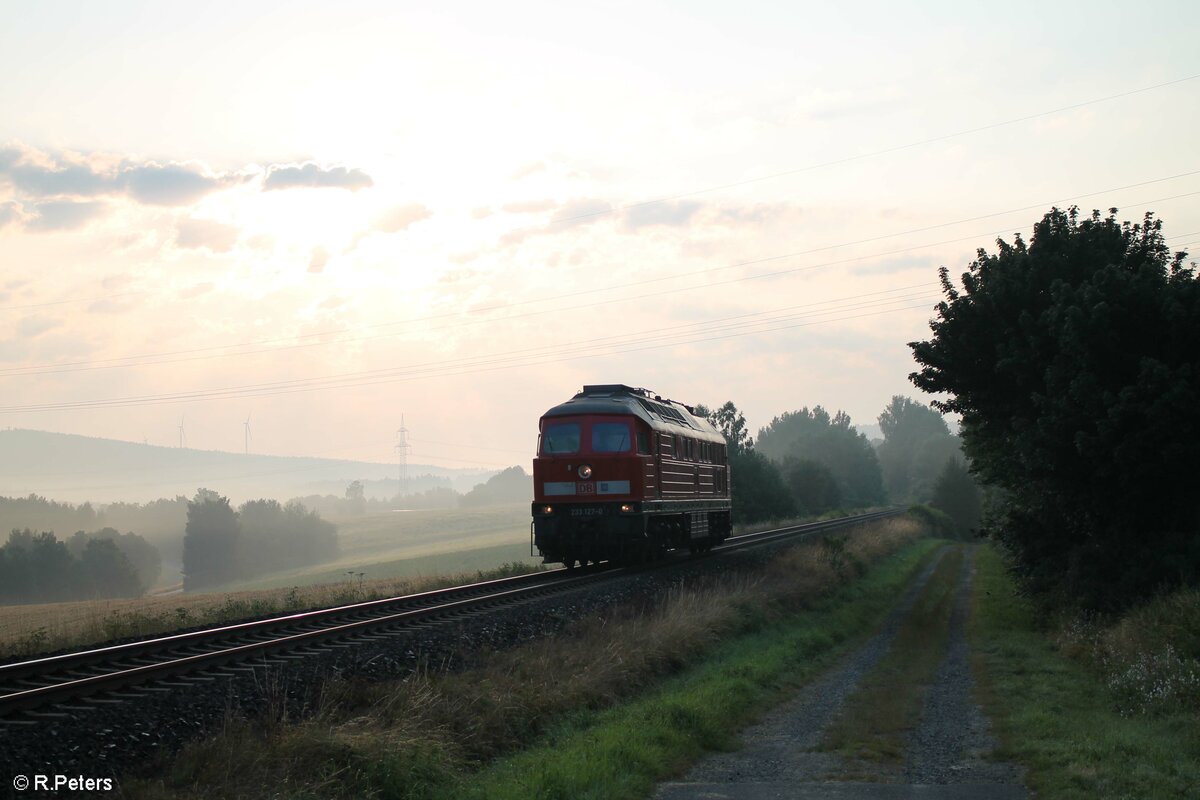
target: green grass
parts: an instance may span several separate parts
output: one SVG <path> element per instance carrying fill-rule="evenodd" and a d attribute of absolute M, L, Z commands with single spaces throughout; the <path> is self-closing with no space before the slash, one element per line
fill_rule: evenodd
<path fill-rule="evenodd" d="M 733 747 L 735 733 L 827 667 L 835 657 L 877 625 L 937 543 L 926 539 L 885 560 L 864 577 L 807 610 L 750 635 L 738 637 L 718 645 L 708 657 L 639 699 L 603 711 L 578 713 L 523 752 L 499 760 L 475 774 L 455 782 L 431 796 L 450 798 L 632 798 L 648 796 L 656 783 L 676 775 L 705 751 Z"/>
<path fill-rule="evenodd" d="M 1124 717 L 1117 713 L 1115 699 L 1090 670 L 1057 652 L 1029 601 L 1017 595 L 999 555 L 990 546 L 978 552 L 970 635 L 982 702 L 994 722 L 1002 743 L 998 756 L 1027 766 L 1027 784 L 1042 797 L 1087 800 L 1098 798 L 1196 798 L 1200 792 L 1200 718 L 1186 707 L 1152 716 Z"/>
<path fill-rule="evenodd" d="M 846 542 L 842 570 L 819 543 L 801 543 L 759 568 L 727 570 L 665 592 L 652 604 L 625 605 L 575 623 L 559 635 L 480 656 L 477 664 L 463 671 L 443 671 L 433 665 L 396 681 L 327 680 L 310 719 L 287 719 L 285 713 L 230 718 L 222 733 L 187 746 L 177 756 L 149 767 L 142 780 L 126 779 L 122 790 L 134 798 L 269 797 L 444 797 L 511 795 L 553 796 L 558 792 L 588 796 L 622 796 L 672 774 L 705 748 L 729 746 L 731 732 L 827 666 L 837 652 L 874 627 L 935 543 L 920 539 L 921 525 L 902 517 L 857 529 Z M 527 784 L 533 774 L 543 775 L 540 784 Z M 507 774 L 507 791 L 495 781 Z"/>
<path fill-rule="evenodd" d="M 849 759 L 873 762 L 870 774 L 877 774 L 880 766 L 895 768 L 903 764 L 908 737 L 918 723 L 927 691 L 945 655 L 950 622 L 961 574 L 963 555 L 962 548 L 956 548 L 943 558 L 900 627 L 887 653 L 863 679 L 823 738 L 822 749 L 837 751 Z"/>

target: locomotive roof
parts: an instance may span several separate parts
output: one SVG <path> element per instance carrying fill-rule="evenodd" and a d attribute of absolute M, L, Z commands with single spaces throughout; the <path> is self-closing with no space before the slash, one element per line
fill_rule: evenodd
<path fill-rule="evenodd" d="M 638 417 L 646 422 L 654 429 L 672 433 L 686 432 L 690 435 L 704 440 L 724 443 L 724 437 L 707 419 L 695 415 L 692 407 L 652 394 L 649 390 L 618 384 L 587 385 L 571 399 L 548 410 L 543 417 L 597 414 L 630 415 Z"/>

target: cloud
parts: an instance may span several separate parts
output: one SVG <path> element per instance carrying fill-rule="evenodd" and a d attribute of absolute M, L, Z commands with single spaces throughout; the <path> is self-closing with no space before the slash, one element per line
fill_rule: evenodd
<path fill-rule="evenodd" d="M 87 311 L 91 313 L 106 313 L 111 314 L 124 313 L 138 308 L 140 304 L 139 300 L 126 298 L 105 298 L 93 302 L 87 306 Z"/>
<path fill-rule="evenodd" d="M 121 174 L 121 180 L 132 198 L 143 204 L 174 206 L 188 205 L 211 193 L 239 181 L 231 176 L 209 176 L 192 167 L 176 164 L 161 165 L 149 164 L 124 170 Z"/>
<path fill-rule="evenodd" d="M 2 229 L 10 223 L 16 222 L 21 219 L 21 214 L 19 204 L 12 202 L 0 203 L 0 229 Z"/>
<path fill-rule="evenodd" d="M 179 292 L 179 299 L 190 299 L 201 296 L 210 292 L 216 288 L 215 282 L 201 282 Z"/>
<path fill-rule="evenodd" d="M 366 173 L 358 169 L 348 169 L 344 167 L 322 168 L 312 162 L 301 165 L 271 165 L 268 169 L 263 185 L 264 191 L 297 188 L 339 188 L 355 191 L 373 186 L 374 182 Z"/>
<path fill-rule="evenodd" d="M 208 194 L 245 181 L 249 176 L 230 173 L 214 174 L 201 165 L 171 162 L 164 164 L 151 161 L 140 162 L 129 160 L 118 161 L 100 156 L 45 153 L 28 148 L 9 148 L 0 151 L 0 182 L 11 184 L 20 196 L 35 200 L 60 200 L 109 196 L 126 196 L 141 204 L 173 206 L 190 204 Z"/>
<path fill-rule="evenodd" d="M 663 201 L 645 204 L 627 209 L 624 216 L 624 225 L 627 230 L 634 230 L 638 228 L 652 225 L 675 226 L 687 226 L 703 205 L 696 201 Z"/>
<path fill-rule="evenodd" d="M 373 221 L 373 228 L 378 231 L 386 233 L 395 233 L 403 230 L 416 223 L 432 216 L 432 211 L 424 205 L 418 204 L 410 204 L 393 208 L 382 214 Z"/>
<path fill-rule="evenodd" d="M 101 281 L 102 288 L 109 289 L 124 288 L 133 282 L 132 275 L 121 273 L 115 273 L 104 277 Z"/>
<path fill-rule="evenodd" d="M 19 192 L 31 197 L 76 196 L 89 197 L 119 191 L 119 182 L 115 176 L 102 175 L 85 166 L 71 165 L 59 168 L 49 168 L 32 164 L 10 163 L 2 172 Z"/>
<path fill-rule="evenodd" d="M 914 255 L 889 257 L 874 262 L 851 267 L 849 271 L 852 275 L 863 276 L 890 275 L 913 271 L 921 271 L 930 277 L 935 276 L 940 262 L 935 257 Z"/>
<path fill-rule="evenodd" d="M 551 222 L 561 226 L 565 224 L 588 224 L 613 211 L 613 206 L 605 201 L 593 199 L 575 199 L 564 204 Z"/>
<path fill-rule="evenodd" d="M 536 236 L 559 233 L 573 227 L 594 223 L 610 213 L 613 209 L 612 205 L 605 201 L 585 198 L 571 200 L 560 206 L 557 214 L 545 226 L 528 227 L 515 229 L 501 236 L 499 242 L 502 247 L 516 246 L 528 239 Z"/>
<path fill-rule="evenodd" d="M 308 272 L 313 273 L 321 273 L 329 261 L 330 255 L 325 248 L 318 246 L 313 249 L 312 254 L 308 268 Z"/>
<path fill-rule="evenodd" d="M 334 310 L 348 303 L 350 298 L 340 295 L 331 295 L 318 304 L 318 308 L 329 310 Z"/>
<path fill-rule="evenodd" d="M 22 318 L 17 324 L 17 332 L 20 337 L 25 338 L 33 338 L 47 331 L 64 324 L 62 320 L 39 315 Z"/>
<path fill-rule="evenodd" d="M 490 216 L 495 212 L 489 207 L 477 207 L 470 212 L 473 219 L 478 220 L 484 219 Z"/>
<path fill-rule="evenodd" d="M 760 225 L 790 216 L 802 214 L 802 209 L 794 207 L 781 203 L 758 203 L 748 206 L 723 206 L 718 209 L 715 215 L 715 221 L 720 224 L 737 225 L 747 224 Z"/>
<path fill-rule="evenodd" d="M 239 232 L 236 227 L 213 220 L 186 218 L 177 223 L 176 245 L 182 248 L 195 249 L 206 248 L 215 253 L 229 252 L 237 241 Z"/>
<path fill-rule="evenodd" d="M 552 200 L 534 200 L 532 201 L 526 201 L 510 203 L 503 206 L 501 210 L 507 213 L 519 214 L 528 213 L 539 213 L 551 210 L 557 207 L 557 203 Z"/>
<path fill-rule="evenodd" d="M 539 172 L 545 171 L 548 168 L 545 162 L 539 161 L 521 167 L 514 171 L 510 178 L 512 180 L 519 180 Z"/>
<path fill-rule="evenodd" d="M 81 227 L 104 212 L 106 204 L 99 202 L 51 201 L 34 204 L 32 217 L 27 220 L 26 227 L 30 230 L 41 232 L 68 230 L 73 230 Z"/>

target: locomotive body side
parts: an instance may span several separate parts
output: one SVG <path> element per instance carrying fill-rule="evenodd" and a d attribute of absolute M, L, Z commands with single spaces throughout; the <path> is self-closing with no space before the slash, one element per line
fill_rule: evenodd
<path fill-rule="evenodd" d="M 533 517 L 534 543 L 546 562 L 579 563 L 603 560 L 636 560 L 657 556 L 673 548 L 705 551 L 726 538 L 730 531 L 729 479 L 724 437 L 706 420 L 696 416 L 685 406 L 624 385 L 587 386 L 572 399 L 547 411 L 541 419 L 538 452 L 533 465 L 534 488 Z"/>

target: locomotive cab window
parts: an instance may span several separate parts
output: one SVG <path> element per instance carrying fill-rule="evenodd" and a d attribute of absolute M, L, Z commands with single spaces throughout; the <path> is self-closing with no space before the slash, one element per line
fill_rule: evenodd
<path fill-rule="evenodd" d="M 640 430 L 636 432 L 636 441 L 637 453 L 640 455 L 650 455 L 652 451 L 649 438 L 646 432 Z"/>
<path fill-rule="evenodd" d="M 580 452 L 581 428 L 579 423 L 559 423 L 548 425 L 542 436 L 542 454 L 568 454 Z"/>
<path fill-rule="evenodd" d="M 591 448 L 593 453 L 621 453 L 631 451 L 631 440 L 629 426 L 623 422 L 610 423 L 606 422 L 596 422 L 591 425 Z"/>

